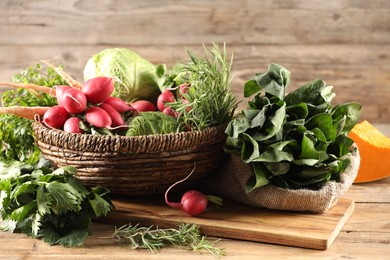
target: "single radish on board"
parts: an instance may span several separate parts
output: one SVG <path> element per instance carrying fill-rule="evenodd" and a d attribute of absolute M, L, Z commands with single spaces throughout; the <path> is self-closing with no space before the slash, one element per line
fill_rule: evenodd
<path fill-rule="evenodd" d="M 132 109 L 133 108 L 129 105 L 123 100 L 121 98 L 110 96 L 103 102 L 111 106 L 120 113 L 123 113 L 128 111 Z"/>
<path fill-rule="evenodd" d="M 154 111 L 156 110 L 155 106 L 152 102 L 145 100 L 139 100 L 130 104 L 132 108 L 139 112 L 145 112 Z"/>
<path fill-rule="evenodd" d="M 69 118 L 69 114 L 64 107 L 60 106 L 57 105 L 52 107 L 47 110 L 43 116 L 43 123 L 47 126 L 52 128 L 61 129 L 63 128 L 65 121 Z"/>
<path fill-rule="evenodd" d="M 87 103 L 87 99 L 85 95 L 80 90 L 73 88 L 69 88 L 71 89 L 68 89 L 63 93 L 61 101 L 62 105 L 68 112 L 72 114 L 76 114 L 80 113 L 86 109 Z"/>
<path fill-rule="evenodd" d="M 164 90 L 159 96 L 157 100 L 157 106 L 160 111 L 163 111 L 166 106 L 167 108 L 166 103 L 174 102 L 175 100 L 174 96 L 172 92 L 168 90 Z"/>
<path fill-rule="evenodd" d="M 65 91 L 72 88 L 71 86 L 65 85 L 58 85 L 54 87 L 57 100 L 58 105 L 62 106 L 62 101 L 63 95 Z"/>
<path fill-rule="evenodd" d="M 125 123 L 123 118 L 119 112 L 111 106 L 108 104 L 104 103 L 99 106 L 99 107 L 105 110 L 109 115 L 111 117 L 112 123 L 111 125 L 112 127 L 125 126 Z"/>
<path fill-rule="evenodd" d="M 112 93 L 114 89 L 114 79 L 110 77 L 103 76 L 99 76 L 99 77 L 92 78 L 86 81 L 83 86 L 82 88 L 82 92 L 86 95 L 88 101 L 93 104 L 98 104 L 104 102 Z"/>
<path fill-rule="evenodd" d="M 195 190 L 191 190 L 186 192 L 183 194 L 180 202 L 170 202 L 168 199 L 168 193 L 172 187 L 186 180 L 191 176 L 195 169 L 195 166 L 194 168 L 188 176 L 182 180 L 179 181 L 170 186 L 165 193 L 165 201 L 167 205 L 173 208 L 179 209 L 184 211 L 186 213 L 191 216 L 196 216 L 202 213 L 206 210 L 208 202 L 207 196 L 200 192 Z"/>
<path fill-rule="evenodd" d="M 112 120 L 108 113 L 103 109 L 99 107 L 94 106 L 89 108 L 88 108 L 85 114 L 86 121 L 90 124 L 96 127 L 101 128 L 111 128 Z"/>
<path fill-rule="evenodd" d="M 65 132 L 72 133 L 83 133 L 85 132 L 81 129 L 80 128 L 80 123 L 81 119 L 77 117 L 71 117 L 65 121 L 63 129 Z"/>

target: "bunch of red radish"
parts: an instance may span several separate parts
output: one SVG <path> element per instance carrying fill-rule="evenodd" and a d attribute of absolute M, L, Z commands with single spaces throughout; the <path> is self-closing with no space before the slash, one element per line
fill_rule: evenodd
<path fill-rule="evenodd" d="M 117 128 L 126 127 L 122 114 L 129 111 L 134 111 L 134 109 L 120 98 L 110 96 L 114 89 L 114 79 L 110 77 L 102 76 L 90 79 L 84 83 L 80 89 L 65 85 L 56 86 L 56 96 L 58 105 L 54 106 L 47 110 L 43 116 L 43 123 L 50 128 L 62 129 L 66 132 L 73 133 L 81 133 L 85 132 L 80 127 L 80 121 L 84 120 L 94 127 L 101 128 L 115 129 Z"/>
<path fill-rule="evenodd" d="M 147 100 L 139 100 L 132 103 L 131 102 L 131 106 L 136 110 L 140 112 L 157 111 L 157 109 L 163 113 L 171 116 L 175 117 L 179 114 L 168 104 L 176 101 L 180 98 L 183 104 L 189 104 L 189 101 L 183 97 L 183 94 L 187 92 L 190 86 L 189 84 L 184 83 L 179 86 L 178 91 L 178 97 L 175 97 L 174 90 L 173 92 L 169 89 L 164 90 L 158 97 L 157 104 Z M 187 113 L 190 109 L 190 107 L 187 107 Z"/>

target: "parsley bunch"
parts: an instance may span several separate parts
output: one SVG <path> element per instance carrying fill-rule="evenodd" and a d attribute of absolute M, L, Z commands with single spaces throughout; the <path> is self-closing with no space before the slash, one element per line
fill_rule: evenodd
<path fill-rule="evenodd" d="M 6 163 L 0 161 L 0 216 L 3 220 L 0 226 L 0 230 L 12 232 L 19 231 L 29 236 L 36 238 L 40 238 L 47 243 L 51 245 L 57 244 L 69 247 L 82 245 L 85 239 L 91 233 L 90 229 L 91 221 L 102 216 L 106 216 L 113 207 L 112 203 L 108 197 L 108 190 L 102 187 L 98 186 L 89 191 L 84 187 L 81 181 L 74 176 L 76 170 L 72 167 L 65 167 L 52 170 L 47 161 L 41 160 L 38 164 L 34 165 L 16 161 Z"/>
<path fill-rule="evenodd" d="M 35 143 L 30 120 L 11 115 L 3 114 L 5 115 L 0 115 L 0 160 L 13 160 L 24 161 L 30 163 L 36 163 L 40 157 L 40 152 Z M 47 94 L 24 89 L 12 89 L 4 92 L 1 97 L 2 106 L 8 107 L 9 106 L 53 106 L 57 104 L 55 98 Z M 12 81 L 15 83 L 29 83 L 51 87 L 55 85 L 62 85 L 67 83 L 57 74 L 55 70 L 51 68 L 43 69 L 40 63 L 24 68 L 20 73 L 13 76 Z"/>

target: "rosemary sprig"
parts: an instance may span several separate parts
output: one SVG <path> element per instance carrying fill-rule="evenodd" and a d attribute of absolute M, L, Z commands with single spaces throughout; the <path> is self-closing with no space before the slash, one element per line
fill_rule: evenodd
<path fill-rule="evenodd" d="M 191 86 L 187 92 L 183 94 L 184 98 L 190 102 L 183 105 L 180 99 L 171 106 L 179 113 L 185 124 L 199 130 L 212 126 L 222 125 L 230 121 L 237 106 L 237 102 L 236 98 L 232 93 L 230 87 L 232 78 L 230 74 L 233 58 L 233 54 L 229 60 L 226 53 L 226 45 L 221 49 L 215 43 L 209 51 L 204 45 L 206 57 L 199 57 L 189 50 L 187 52 L 191 61 L 185 64 L 177 64 L 180 77 Z"/>
<path fill-rule="evenodd" d="M 181 248 L 198 252 L 202 251 L 206 251 L 212 254 L 218 258 L 225 254 L 224 250 L 217 247 L 214 245 L 220 240 L 211 241 L 207 240 L 206 236 L 202 235 L 198 226 L 195 224 L 181 223 L 176 230 L 176 228 L 171 228 L 163 229 L 151 226 L 147 227 L 140 227 L 138 224 L 133 226 L 129 224 L 116 229 L 112 235 L 115 241 L 125 244 L 127 244 L 133 249 L 148 249 L 154 253 L 157 252 L 164 247 L 171 245 Z"/>

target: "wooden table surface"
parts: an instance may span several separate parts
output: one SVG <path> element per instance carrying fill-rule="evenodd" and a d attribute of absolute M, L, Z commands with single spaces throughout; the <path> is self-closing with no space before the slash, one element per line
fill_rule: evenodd
<path fill-rule="evenodd" d="M 379 181 L 362 184 L 354 184 L 343 197 L 355 200 L 355 210 L 330 248 L 324 251 L 244 241 L 224 239 L 217 243 L 218 247 L 225 248 L 226 255 L 220 259 L 298 259 L 389 259 L 390 253 L 390 177 Z M 93 235 L 87 238 L 83 247 L 75 248 L 66 248 L 59 246 L 50 246 L 39 240 L 30 238 L 22 234 L 16 234 L 0 232 L 0 259 L 184 259 L 216 259 L 211 254 L 205 253 L 201 254 L 171 247 L 166 248 L 154 254 L 146 250 L 135 250 L 119 245 L 110 237 L 114 229 L 113 225 L 97 223 L 92 225 Z M 379 129 L 390 137 L 390 128 L 386 125 L 378 125 Z"/>

